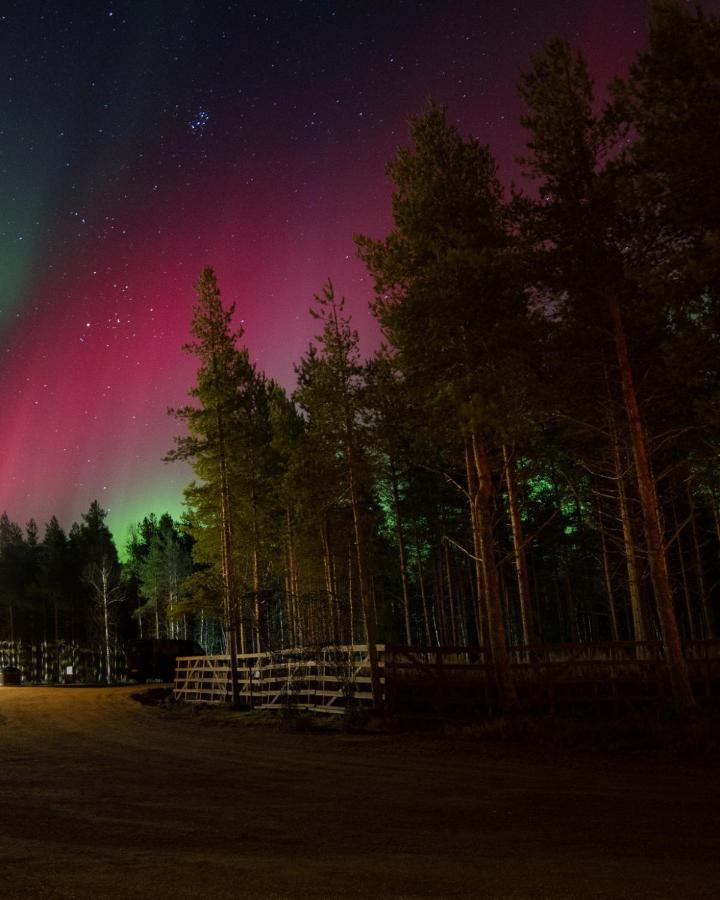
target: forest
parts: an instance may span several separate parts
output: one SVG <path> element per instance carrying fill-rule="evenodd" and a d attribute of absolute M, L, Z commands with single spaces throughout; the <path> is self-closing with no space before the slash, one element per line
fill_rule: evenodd
<path fill-rule="evenodd" d="M 184 520 L 148 515 L 133 532 L 122 567 L 97 502 L 67 536 L 53 518 L 42 537 L 33 521 L 24 530 L 4 516 L 0 522 L 0 637 L 7 642 L 66 642 L 96 649 L 102 679 L 118 676 L 117 655 L 134 635 L 192 637 L 209 652 L 245 653 L 284 647 L 390 643 L 417 646 L 489 647 L 504 708 L 517 706 L 510 666 L 512 652 L 544 642 L 661 641 L 677 707 L 694 705 L 684 656 L 687 642 L 716 639 L 720 610 L 720 371 L 720 21 L 674 0 L 654 0 L 648 45 L 625 75 L 597 94 L 586 61 L 570 44 L 557 39 L 531 60 L 519 84 L 527 142 L 521 160 L 523 184 L 504 191 L 489 146 L 459 130 L 435 101 L 409 121 L 409 139 L 390 162 L 393 228 L 383 239 L 357 234 L 354 242 L 374 284 L 372 311 L 382 330 L 383 344 L 365 360 L 341 293 L 328 281 L 313 299 L 317 337 L 296 365 L 297 385 L 291 393 L 257 369 L 210 267 L 196 282 L 189 351 L 198 363 L 187 406 L 173 411 L 180 434 L 167 459 L 189 461 L 197 479 L 187 488 Z"/>

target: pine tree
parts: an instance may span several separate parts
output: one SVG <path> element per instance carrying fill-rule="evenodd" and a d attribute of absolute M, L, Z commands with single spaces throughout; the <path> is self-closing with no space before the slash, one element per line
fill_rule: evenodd
<path fill-rule="evenodd" d="M 22 530 L 20 526 L 10 520 L 4 511 L 0 517 L 0 592 L 6 612 L 5 619 L 5 638 L 13 643 L 18 639 L 22 625 L 18 620 L 18 609 L 22 596 L 25 582 L 24 575 L 24 561 L 25 551 Z"/>
<path fill-rule="evenodd" d="M 232 418 L 237 399 L 237 373 L 243 361 L 237 348 L 237 342 L 243 333 L 233 331 L 234 305 L 224 308 L 214 271 L 208 267 L 203 270 L 195 288 L 196 298 L 192 313 L 191 333 L 194 339 L 184 349 L 196 357 L 199 363 L 195 386 L 188 393 L 197 403 L 170 412 L 187 425 L 188 435 L 176 439 L 177 449 L 168 454 L 167 460 L 181 459 L 189 461 L 197 475 L 208 487 L 212 494 L 219 542 L 224 618 L 231 668 L 231 703 L 236 706 L 239 700 L 237 674 L 238 635 L 240 626 L 234 555 L 235 550 L 233 528 L 234 506 L 230 473 L 230 446 L 229 423 Z"/>
<path fill-rule="evenodd" d="M 317 347 L 312 345 L 298 367 L 298 388 L 294 398 L 308 414 L 311 429 L 322 434 L 329 452 L 335 453 L 343 460 L 352 516 L 361 603 L 369 658 L 373 703 L 379 705 L 381 696 L 377 650 L 377 625 L 368 545 L 367 522 L 362 495 L 367 487 L 364 481 L 364 457 L 359 434 L 360 393 L 362 382 L 362 367 L 359 360 L 358 337 L 344 311 L 344 298 L 336 298 L 332 285 L 329 281 L 321 294 L 315 297 L 317 308 L 312 312 L 322 325 Z"/>
<path fill-rule="evenodd" d="M 61 635 L 65 637 L 64 631 L 67 626 L 64 620 L 69 612 L 68 596 L 69 590 L 69 567 L 67 538 L 54 515 L 46 525 L 44 537 L 41 546 L 40 575 L 40 585 L 44 595 L 50 601 L 52 612 L 52 636 L 54 641 L 60 641 Z"/>
<path fill-rule="evenodd" d="M 623 187 L 623 171 L 608 164 L 614 146 L 624 134 L 612 116 L 596 117 L 593 111 L 593 86 L 584 59 L 563 41 L 555 40 L 533 62 L 533 67 L 521 81 L 521 94 L 529 109 L 522 122 L 529 131 L 527 166 L 530 174 L 539 180 L 542 203 L 537 206 L 537 243 L 543 249 L 538 281 L 556 297 L 563 314 L 596 334 L 604 329 L 612 335 L 617 374 L 627 420 L 637 488 L 641 506 L 647 556 L 676 704 L 686 709 L 694 705 L 676 619 L 662 524 L 662 511 L 653 470 L 646 427 L 641 414 L 627 328 L 628 301 L 636 292 L 627 272 L 625 257 L 626 231 L 616 200 Z"/>
<path fill-rule="evenodd" d="M 466 140 L 448 123 L 445 111 L 432 103 L 425 114 L 410 120 L 411 149 L 401 147 L 388 169 L 395 187 L 392 203 L 395 229 L 383 242 L 357 237 L 360 253 L 374 278 L 376 295 L 374 310 L 390 343 L 398 350 L 399 362 L 409 381 L 423 385 L 426 395 L 458 429 L 464 450 L 477 579 L 478 623 L 485 621 L 503 707 L 510 710 L 518 705 L 511 674 L 499 581 L 493 520 L 496 495 L 492 457 L 497 441 L 497 421 L 500 378 L 495 367 L 518 338 L 517 325 L 525 316 L 525 299 L 511 275 L 511 247 L 496 166 L 489 149 L 473 138 Z"/>

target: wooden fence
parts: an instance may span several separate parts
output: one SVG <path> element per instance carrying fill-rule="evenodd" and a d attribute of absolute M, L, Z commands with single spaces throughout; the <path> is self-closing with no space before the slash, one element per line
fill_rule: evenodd
<path fill-rule="evenodd" d="M 616 708 L 669 700 L 672 693 L 661 642 L 609 642 L 601 643 L 536 645 L 511 649 L 511 669 L 522 707 L 528 710 L 611 705 Z M 482 714 L 498 709 L 498 694 L 494 666 L 487 648 L 448 647 L 420 648 L 392 645 L 378 645 L 382 692 L 380 702 L 387 711 L 415 715 Z M 261 709 L 297 708 L 329 713 L 341 713 L 350 701 L 368 707 L 372 702 L 367 646 L 324 648 L 316 651 L 286 650 L 238 657 L 239 692 L 242 703 Z M 177 660 L 174 698 L 190 702 L 223 703 L 231 697 L 229 656 L 183 657 Z M 696 697 L 720 698 L 720 641 L 688 641 L 684 650 Z"/>
<path fill-rule="evenodd" d="M 290 707 L 328 713 L 343 713 L 350 702 L 366 706 L 372 703 L 371 683 L 367 645 L 323 648 L 316 651 L 286 650 L 238 656 L 238 689 L 241 702 L 257 709 L 280 709 Z M 174 698 L 189 702 L 220 703 L 227 702 L 231 695 L 230 657 L 226 655 L 177 658 L 174 688 Z M 378 647 L 381 672 L 381 684 L 384 690 L 384 645 Z"/>
<path fill-rule="evenodd" d="M 670 700 L 672 688 L 661 642 L 606 642 L 601 643 L 549 644 L 512 648 L 511 653 L 511 671 L 522 709 L 554 711 L 559 708 L 612 707 L 616 709 Z M 437 713 L 490 712 L 498 708 L 497 681 L 487 648 L 413 648 L 388 645 L 385 654 L 386 695 L 390 709 L 406 712 Z M 692 641 L 685 644 L 685 655 L 696 698 L 720 698 L 720 641 Z"/>

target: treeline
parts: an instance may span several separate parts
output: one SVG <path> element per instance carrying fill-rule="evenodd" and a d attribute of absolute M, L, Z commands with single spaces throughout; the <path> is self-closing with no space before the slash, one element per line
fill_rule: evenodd
<path fill-rule="evenodd" d="M 213 623 L 195 619 L 182 604 L 181 584 L 191 570 L 191 539 L 168 514 L 147 517 L 133 529 L 126 550 L 126 560 L 122 564 L 112 535 L 105 522 L 106 513 L 95 500 L 85 515 L 66 533 L 54 516 L 46 525 L 42 537 L 33 519 L 23 529 L 4 513 L 0 517 L 0 648 L 3 664 L 13 663 L 32 650 L 34 677 L 56 681 L 63 678 L 62 661 L 76 659 L 78 653 L 94 661 L 84 667 L 86 677 L 109 681 L 125 676 L 124 658 L 128 642 L 139 637 L 172 638 L 201 636 L 212 650 L 220 648 L 220 631 Z"/>
<path fill-rule="evenodd" d="M 24 530 L 4 513 L 0 517 L 0 636 L 10 644 L 23 643 L 60 642 L 84 647 L 101 646 L 107 612 L 108 621 L 119 577 L 118 555 L 110 533 L 105 524 L 105 513 L 95 501 L 79 523 L 75 523 L 67 535 L 54 516 L 46 525 L 42 537 L 35 521 L 30 519 Z"/>
<path fill-rule="evenodd" d="M 387 343 L 363 363 L 352 324 L 330 282 L 315 299 L 318 338 L 298 364 L 292 397 L 256 370 L 233 327 L 233 308 L 224 308 L 212 269 L 204 270 L 196 288 L 190 350 L 200 362 L 191 404 L 174 412 L 188 428 L 171 457 L 191 460 L 199 480 L 186 491 L 196 561 L 203 566 L 188 582 L 197 604 L 221 596 L 226 629 L 239 650 L 357 640 L 488 646 L 496 667 L 505 707 L 516 705 L 507 648 L 543 641 L 662 640 L 679 706 L 692 705 L 681 640 L 715 637 L 718 611 L 718 351 L 720 248 L 720 29 L 718 20 L 674 0 L 651 3 L 650 44 L 600 104 L 585 59 L 562 40 L 553 41 L 532 62 L 519 87 L 526 109 L 527 148 L 521 164 L 533 190 L 504 194 L 489 147 L 462 135 L 435 104 L 410 122 L 410 141 L 389 164 L 394 228 L 383 241 L 358 235 L 357 248 L 376 286 L 373 307 Z"/>

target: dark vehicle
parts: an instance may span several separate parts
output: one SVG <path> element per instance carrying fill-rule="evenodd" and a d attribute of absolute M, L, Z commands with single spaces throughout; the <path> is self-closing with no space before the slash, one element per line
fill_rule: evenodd
<path fill-rule="evenodd" d="M 128 678 L 140 682 L 145 682 L 151 680 L 159 680 L 163 682 L 173 682 L 175 666 L 177 657 L 187 656 L 204 655 L 204 649 L 196 642 L 191 640 L 173 639 L 141 639 L 130 643 L 128 650 Z"/>
<path fill-rule="evenodd" d="M 21 685 L 21 671 L 19 668 L 12 666 L 6 666 L 0 669 L 0 685 L 7 686 Z"/>

